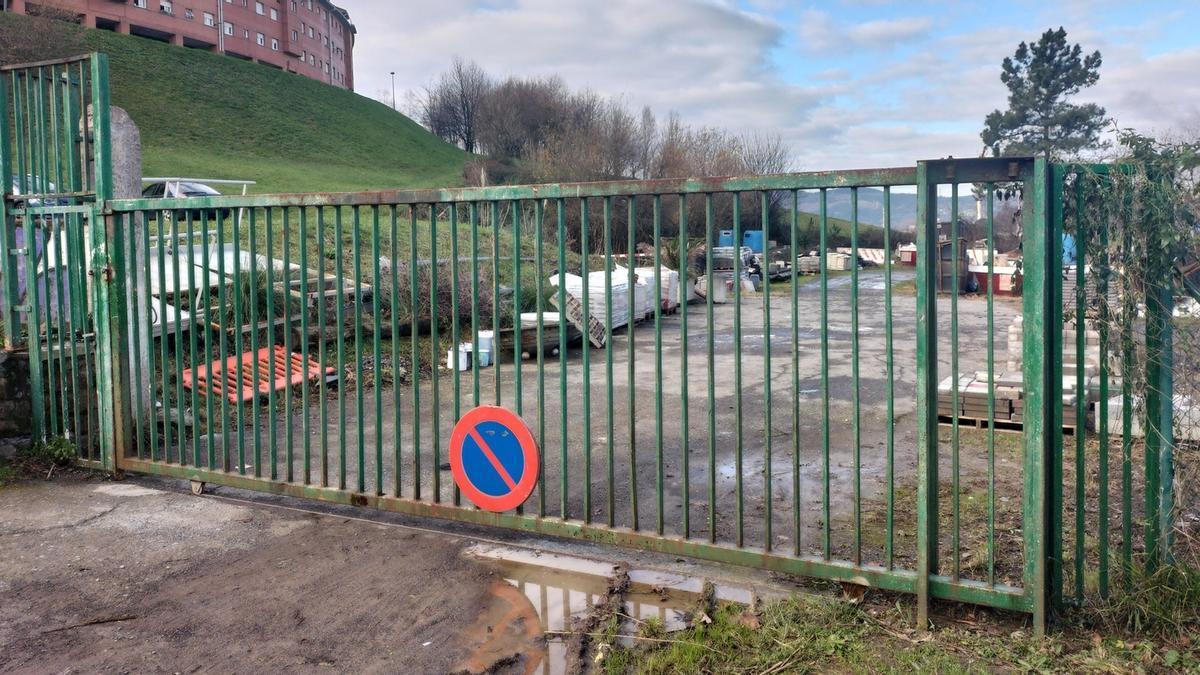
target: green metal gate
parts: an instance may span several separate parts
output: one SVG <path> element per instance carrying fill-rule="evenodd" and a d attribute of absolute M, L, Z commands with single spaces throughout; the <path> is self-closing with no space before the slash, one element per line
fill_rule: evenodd
<path fill-rule="evenodd" d="M 79 436 L 60 407 L 66 369 L 43 357 L 55 342 L 92 335 L 101 455 L 108 468 L 660 551 L 916 594 L 924 626 L 930 597 L 957 600 L 1031 613 L 1038 631 L 1063 599 L 1063 186 L 1069 168 L 1030 158 L 928 161 L 906 168 L 726 178 L 180 199 L 106 199 L 107 112 L 103 56 L 6 70 L 0 102 L 6 120 L 17 118 L 17 144 L 0 138 L 6 172 L 45 174 L 53 164 L 26 165 L 54 128 L 31 92 L 46 82 L 75 84 L 74 67 L 90 72 L 91 134 L 61 136 L 94 147 L 92 178 L 59 192 L 67 205 L 32 207 L 28 196 L 4 195 L 6 349 L 27 346 L 39 386 L 37 434 Z M 464 503 L 444 467 L 449 430 L 464 411 L 482 403 L 501 404 L 524 416 L 536 433 L 544 461 L 535 495 L 513 513 L 488 513 Z M 36 290 L 26 304 L 13 282 L 21 256 L 34 256 L 13 243 L 17 227 L 40 214 L 86 231 L 93 274 L 71 277 L 90 291 L 86 307 L 73 292 L 62 330 L 50 330 Z M 938 291 L 971 273 L 961 259 L 960 188 L 971 185 L 984 197 L 987 288 L 977 300 Z M 1018 302 L 995 297 L 997 194 L 1014 195 L 1022 224 L 1023 296 Z M 726 228 L 735 244 L 751 226 L 775 235 L 792 265 L 773 280 L 769 258 L 758 290 L 743 286 L 746 260 L 735 247 L 725 260 L 713 248 Z M 998 429 L 996 335 L 1008 326 L 1020 345 L 1021 421 L 1017 434 Z M 960 375 L 985 373 L 987 410 L 965 429 Z M 889 253 L 907 236 L 894 215 L 914 203 L 915 268 L 901 269 Z M 885 250 L 879 269 L 863 269 L 825 251 L 844 242 L 851 261 L 870 248 Z M 491 335 L 495 363 L 460 363 L 459 343 L 481 344 Z M 1169 422 L 1147 446 L 1161 472 L 1172 444 Z M 801 275 L 797 258 L 810 248 L 819 251 L 813 275 Z M 706 290 L 700 302 L 677 302 L 695 280 Z M 63 119 L 78 118 L 82 105 L 62 102 Z M 877 211 L 881 228 L 863 224 L 862 210 Z M 1128 489 L 1122 517 L 1134 518 Z"/>
<path fill-rule="evenodd" d="M 42 441 L 59 436 L 77 445 L 81 463 L 115 470 L 116 408 L 110 393 L 120 384 L 113 358 L 111 329 L 118 318 L 109 291 L 112 274 L 105 231 L 99 208 L 112 195 L 107 66 L 104 55 L 96 55 L 0 68 L 0 190 L 5 194 L 0 209 L 0 273 L 3 279 L 3 349 L 28 352 L 33 438 Z"/>

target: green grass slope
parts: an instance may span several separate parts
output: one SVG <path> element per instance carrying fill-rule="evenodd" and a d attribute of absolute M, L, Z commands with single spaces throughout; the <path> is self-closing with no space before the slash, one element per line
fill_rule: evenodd
<path fill-rule="evenodd" d="M 90 48 L 109 55 L 112 103 L 127 110 L 142 131 L 144 174 L 256 180 L 255 192 L 335 191 L 415 187 L 442 187 L 462 184 L 461 169 L 470 156 L 425 131 L 420 125 L 379 102 L 293 74 L 225 56 L 101 30 L 87 30 L 84 39 Z M 1 13 L 0 22 L 32 21 L 27 17 Z"/>

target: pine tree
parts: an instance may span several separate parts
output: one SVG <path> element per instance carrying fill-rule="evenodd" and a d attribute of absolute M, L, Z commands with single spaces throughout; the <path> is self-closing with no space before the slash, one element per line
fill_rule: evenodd
<path fill-rule="evenodd" d="M 1034 45 L 1021 42 L 1014 55 L 1003 59 L 1001 81 L 1009 88 L 1008 111 L 995 110 L 987 116 L 981 136 L 986 150 L 995 155 L 1035 155 L 1054 160 L 1076 156 L 1081 150 L 1100 146 L 1099 135 L 1105 121 L 1105 109 L 1093 103 L 1071 103 L 1069 99 L 1098 81 L 1102 55 L 1097 51 L 1085 56 L 1079 44 L 1069 45 L 1066 30 L 1061 27 L 1056 30 L 1047 30 Z"/>

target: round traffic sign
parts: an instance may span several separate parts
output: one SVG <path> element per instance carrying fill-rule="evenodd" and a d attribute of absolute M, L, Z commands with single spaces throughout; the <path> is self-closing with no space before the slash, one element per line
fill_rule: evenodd
<path fill-rule="evenodd" d="M 449 458 L 452 475 L 461 492 L 478 507 L 495 512 L 511 510 L 524 503 L 536 486 L 539 467 L 538 448 L 529 427 L 519 416 L 502 407 L 485 405 L 469 411 L 457 423 L 451 433 L 449 448 Z"/>

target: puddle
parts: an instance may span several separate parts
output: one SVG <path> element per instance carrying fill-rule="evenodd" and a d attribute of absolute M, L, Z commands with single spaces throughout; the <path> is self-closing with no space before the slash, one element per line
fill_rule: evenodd
<path fill-rule="evenodd" d="M 498 672 L 555 674 L 567 672 L 567 639 L 575 619 L 585 619 L 605 596 L 616 569 L 614 564 L 562 555 L 480 543 L 468 549 L 466 554 L 496 567 L 503 579 L 492 586 L 490 605 L 462 637 L 473 653 L 461 668 L 468 672 Z M 628 636 L 636 635 L 641 622 L 656 618 L 668 633 L 687 628 L 688 613 L 702 595 L 704 579 L 657 570 L 629 569 L 630 587 L 623 598 L 621 635 L 626 636 L 621 642 L 632 644 Z M 750 604 L 756 592 L 749 588 L 722 584 L 714 587 L 718 601 Z"/>

